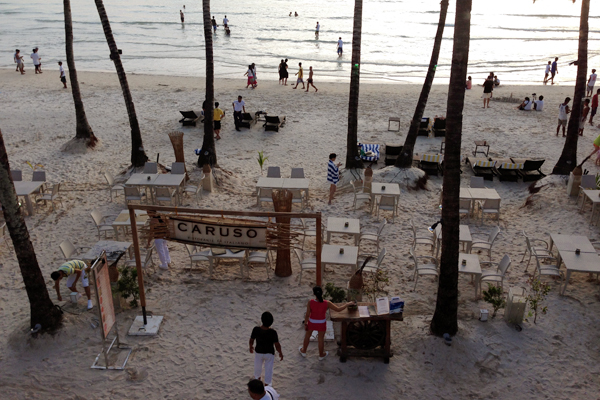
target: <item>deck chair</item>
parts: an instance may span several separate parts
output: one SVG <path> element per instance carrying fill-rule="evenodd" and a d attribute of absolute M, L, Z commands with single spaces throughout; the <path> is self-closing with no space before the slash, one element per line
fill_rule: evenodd
<path fill-rule="evenodd" d="M 267 279 L 271 278 L 270 277 L 271 261 L 270 255 L 270 251 L 269 250 L 265 251 L 248 251 L 247 255 L 246 264 L 247 268 L 249 268 L 250 264 L 259 265 L 264 265 L 266 269 Z"/>
<path fill-rule="evenodd" d="M 418 136 L 429 136 L 430 129 L 429 126 L 430 122 L 430 118 L 424 116 L 421 120 L 418 131 Z"/>
<path fill-rule="evenodd" d="M 379 214 L 380 210 L 392 211 L 392 223 L 393 223 L 397 214 L 398 202 L 398 198 L 395 196 L 388 196 L 384 195 L 379 197 L 375 205 L 377 212 L 377 220 L 379 220 Z"/>
<path fill-rule="evenodd" d="M 177 192 L 173 191 L 173 193 L 169 187 L 156 187 L 155 190 L 155 201 L 158 206 L 162 202 L 168 202 L 170 206 L 171 205 L 173 204 L 173 200 Z"/>
<path fill-rule="evenodd" d="M 37 190 L 32 193 L 35 196 L 42 194 L 46 191 L 46 172 L 43 170 L 36 170 L 38 171 L 33 171 L 32 180 L 32 181 L 37 182 L 44 182 L 44 184 Z"/>
<path fill-rule="evenodd" d="M 443 173 L 441 165 L 443 161 L 443 156 L 439 154 L 423 154 L 419 163 L 419 167 L 429 175 L 433 175 L 437 176 L 439 173 Z"/>
<path fill-rule="evenodd" d="M 239 128 L 243 128 L 241 127 L 250 129 L 252 124 L 255 123 L 255 120 L 250 113 L 242 113 L 242 118 L 239 124 Z"/>
<path fill-rule="evenodd" d="M 11 170 L 11 176 L 14 182 L 15 181 L 22 181 L 22 171 L 20 170 Z"/>
<path fill-rule="evenodd" d="M 305 178 L 304 169 L 302 168 L 292 168 L 291 171 L 291 177 L 292 179 L 301 178 Z"/>
<path fill-rule="evenodd" d="M 542 178 L 546 176 L 541 170 L 541 166 L 544 164 L 545 160 L 525 160 L 522 169 L 518 170 L 518 174 L 520 175 L 524 182 L 535 181 Z M 511 159 L 514 163 L 516 161 Z"/>
<path fill-rule="evenodd" d="M 107 182 L 111 201 L 112 203 L 112 195 L 114 191 L 118 197 L 119 190 L 124 192 L 124 185 L 120 184 L 116 184 L 114 178 L 110 173 L 104 171 L 104 175 Z"/>
<path fill-rule="evenodd" d="M 473 172 L 475 176 L 481 177 L 485 180 L 493 181 L 495 161 L 488 161 L 479 159 L 475 161 L 469 162 L 471 166 Z"/>
<path fill-rule="evenodd" d="M 386 144 L 385 147 L 385 165 L 388 166 L 393 165 L 395 164 L 397 159 L 402 152 L 403 148 L 403 146 L 399 144 Z"/>
<path fill-rule="evenodd" d="M 539 257 L 543 258 L 545 257 L 551 259 L 555 258 L 550 249 L 549 243 L 542 239 L 531 238 L 527 235 L 525 231 L 521 231 L 526 241 L 526 249 L 523 256 L 521 261 L 522 263 L 529 252 L 529 258 L 526 267 L 525 271 L 526 273 L 532 257 L 537 255 Z"/>
<path fill-rule="evenodd" d="M 182 123 L 182 126 L 196 126 L 197 122 L 200 118 L 194 111 L 180 111 L 180 112 L 183 117 L 179 122 Z"/>
<path fill-rule="evenodd" d="M 432 130 L 434 134 L 434 137 L 445 137 L 446 131 L 446 119 L 442 117 L 438 118 L 435 118 L 434 121 L 433 125 Z"/>
<path fill-rule="evenodd" d="M 273 203 L 272 194 L 273 189 L 269 188 L 258 188 L 257 191 L 257 206 L 261 206 L 262 202 L 269 202 Z"/>
<path fill-rule="evenodd" d="M 265 115 L 265 124 L 264 122 L 263 126 L 265 129 L 265 131 L 271 131 L 278 132 L 280 127 L 283 127 L 286 121 L 286 117 L 284 116 L 280 118 L 279 116 L 271 116 Z"/>
<path fill-rule="evenodd" d="M 50 193 L 43 194 L 36 199 L 36 203 L 37 202 L 43 201 L 45 205 L 47 201 L 50 201 L 52 211 L 54 211 L 54 203 L 56 202 L 60 202 L 62 208 L 63 206 L 62 199 L 59 193 L 60 189 L 60 183 L 57 183 L 51 188 Z"/>
<path fill-rule="evenodd" d="M 377 273 L 377 271 L 381 269 L 381 264 L 386 254 L 386 248 L 382 248 L 382 249 L 377 256 L 366 254 L 359 254 L 357 261 L 357 269 L 360 269 L 367 257 L 371 256 L 371 259 L 365 264 L 363 268 L 363 272 Z"/>
<path fill-rule="evenodd" d="M 103 215 L 99 211 L 95 210 L 91 212 L 91 216 L 97 229 L 98 233 L 98 240 L 101 240 L 101 234 L 104 233 L 105 238 L 108 239 L 108 235 L 109 233 L 114 235 L 114 230 L 111 223 L 107 223 L 105 219 L 109 216 Z"/>
<path fill-rule="evenodd" d="M 158 172 L 158 164 L 155 162 L 146 162 L 144 166 L 143 173 L 146 174 L 157 174 Z"/>
<path fill-rule="evenodd" d="M 139 201 L 141 204 L 143 201 L 143 199 L 142 195 L 137 187 L 133 187 L 125 186 L 124 188 L 125 200 L 126 206 L 129 202 L 134 201 Z"/>
<path fill-rule="evenodd" d="M 483 219 L 485 214 L 497 215 L 497 220 L 499 225 L 500 213 L 500 205 L 501 199 L 487 199 L 483 201 L 478 201 L 479 208 L 481 212 L 481 224 L 483 223 Z"/>
<path fill-rule="evenodd" d="M 506 181 L 517 182 L 519 178 L 518 170 L 523 169 L 523 164 L 517 163 L 496 162 L 495 164 L 494 171 L 500 181 Z"/>
<path fill-rule="evenodd" d="M 358 185 L 356 180 L 351 180 L 351 184 L 353 188 L 354 199 L 353 204 L 353 208 L 355 212 L 356 210 L 356 206 L 359 200 L 360 201 L 370 201 L 371 196 L 369 193 L 365 193 L 362 186 Z"/>
<path fill-rule="evenodd" d="M 210 257 L 210 250 L 199 251 L 197 247 L 193 245 L 185 244 L 185 247 L 188 253 L 190 260 L 190 271 L 193 267 L 194 263 L 205 262 L 210 262 L 209 255 Z"/>
<path fill-rule="evenodd" d="M 80 247 L 76 247 L 68 240 L 64 240 L 59 246 L 65 260 L 66 261 L 74 260 L 78 258 L 82 253 L 83 255 L 83 250 L 88 250 L 91 248 L 86 246 Z"/>
<path fill-rule="evenodd" d="M 281 176 L 280 167 L 276 166 L 269 166 L 267 172 L 267 177 L 270 178 L 281 178 Z"/>
<path fill-rule="evenodd" d="M 483 290 L 482 285 L 483 281 L 488 282 L 500 283 L 500 286 L 503 290 L 503 284 L 505 275 L 507 271 L 511 264 L 511 260 L 508 255 L 504 255 L 499 264 L 486 261 L 479 262 L 486 265 L 495 266 L 495 269 L 487 270 L 482 271 L 482 273 L 479 279 L 479 284 L 480 294 Z"/>
<path fill-rule="evenodd" d="M 491 232 L 487 235 L 483 233 L 472 233 L 472 236 L 487 236 L 487 239 L 473 239 L 471 247 L 471 254 L 474 254 L 480 251 L 487 252 L 489 258 L 491 261 L 491 254 L 493 246 L 500 232 L 500 227 L 494 227 Z"/>
<path fill-rule="evenodd" d="M 305 250 L 301 250 L 294 247 L 294 251 L 298 259 L 299 264 L 301 268 L 299 275 L 299 285 L 301 284 L 302 276 L 303 271 L 308 270 L 316 271 L 317 266 L 315 253 L 316 251 Z"/>
<path fill-rule="evenodd" d="M 432 256 L 416 256 L 412 246 L 409 250 L 410 256 L 414 262 L 414 286 L 413 291 L 416 290 L 419 275 L 426 275 L 433 276 L 436 280 L 439 275 L 437 267 L 438 267 L 436 258 Z"/>
<path fill-rule="evenodd" d="M 380 144 L 366 144 L 358 143 L 360 158 L 365 161 L 376 162 L 380 159 Z"/>

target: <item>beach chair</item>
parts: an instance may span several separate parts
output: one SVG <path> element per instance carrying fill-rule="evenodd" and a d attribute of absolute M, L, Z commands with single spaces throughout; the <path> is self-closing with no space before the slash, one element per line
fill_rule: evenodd
<path fill-rule="evenodd" d="M 279 116 L 271 116 L 265 115 L 264 117 L 266 122 L 262 125 L 265 129 L 265 131 L 271 131 L 278 132 L 280 127 L 283 127 L 286 121 L 286 117 L 284 116 L 280 118 Z"/>
<path fill-rule="evenodd" d="M 464 214 L 465 216 L 466 214 L 468 219 L 469 217 L 471 212 L 472 206 L 472 199 L 459 199 L 459 216 Z"/>
<path fill-rule="evenodd" d="M 186 172 L 185 167 L 185 163 L 181 162 L 173 162 L 171 166 L 171 174 L 178 174 L 178 175 L 187 173 Z"/>
<path fill-rule="evenodd" d="M 239 127 L 242 128 L 246 128 L 250 129 L 252 124 L 256 123 L 255 122 L 255 120 L 253 117 L 250 113 L 242 113 L 242 118 L 239 124 Z"/>
<path fill-rule="evenodd" d="M 426 172 L 429 175 L 433 175 L 437 176 L 439 172 L 443 174 L 443 170 L 441 166 L 443 161 L 443 155 L 437 154 L 423 154 L 419 163 L 419 168 Z"/>
<path fill-rule="evenodd" d="M 271 278 L 269 273 L 271 264 L 270 254 L 269 250 L 266 251 L 248 251 L 247 258 L 246 262 L 247 268 L 252 264 L 259 265 L 264 265 L 266 269 L 267 279 Z"/>
<path fill-rule="evenodd" d="M 500 181 L 506 181 L 517 182 L 519 178 L 518 170 L 523 169 L 523 164 L 518 163 L 496 162 L 495 164 L 494 171 Z"/>
<path fill-rule="evenodd" d="M 446 131 L 446 119 L 442 117 L 438 118 L 435 118 L 434 121 L 432 128 L 432 132 L 434 133 L 434 137 L 445 137 Z"/>
<path fill-rule="evenodd" d="M 270 188 L 258 188 L 257 191 L 257 206 L 261 206 L 262 202 L 269 202 L 273 203 L 272 195 L 272 191 L 274 191 Z"/>
<path fill-rule="evenodd" d="M 190 271 L 193 267 L 194 263 L 205 262 L 210 262 L 209 256 L 211 255 L 210 250 L 199 251 L 197 246 L 186 244 L 185 243 L 185 247 L 188 253 L 190 260 Z"/>
<path fill-rule="evenodd" d="M 301 210 L 304 210 L 305 206 L 306 199 L 306 195 L 304 191 L 299 189 L 288 189 L 292 194 L 292 206 L 299 203 L 301 206 Z"/>
<path fill-rule="evenodd" d="M 478 159 L 472 160 L 467 159 L 467 161 L 471 166 L 471 168 L 475 176 L 481 177 L 485 180 L 493 181 L 495 161 L 491 161 L 482 159 Z"/>
<path fill-rule="evenodd" d="M 95 210 L 91 212 L 91 216 L 97 229 L 98 233 L 98 239 L 101 240 L 101 234 L 104 233 L 105 238 L 108 239 L 108 233 L 114 234 L 114 230 L 112 224 L 104 222 L 108 216 L 104 216 L 98 211 Z"/>
<path fill-rule="evenodd" d="M 368 226 L 364 227 L 361 231 L 359 239 L 359 249 L 362 242 L 367 241 L 375 242 L 377 248 L 377 252 L 379 252 L 379 247 L 381 238 L 381 234 L 383 230 L 387 224 L 387 220 L 384 218 L 382 222 L 379 225 L 375 226 L 377 228 L 373 231 L 368 229 Z"/>
<path fill-rule="evenodd" d="M 534 279 L 537 273 L 539 280 L 543 274 L 545 276 L 558 277 L 561 279 L 561 283 L 559 286 L 559 293 L 561 293 L 560 286 L 564 283 L 566 289 L 565 275 L 560 269 L 560 265 L 558 265 L 558 260 L 555 258 L 542 257 L 538 256 L 534 253 L 534 256 L 536 260 L 536 270 L 533 277 Z M 550 261 L 550 264 L 541 264 L 540 261 L 542 260 L 546 262 Z"/>
<path fill-rule="evenodd" d="M 176 194 L 175 190 L 172 192 L 170 188 L 166 187 L 156 187 L 155 190 L 155 201 L 158 206 L 162 202 L 167 202 L 170 204 L 168 205 L 173 205 L 173 200 Z"/>
<path fill-rule="evenodd" d="M 59 246 L 65 260 L 65 261 L 76 260 L 79 256 L 83 254 L 83 250 L 89 250 L 91 247 L 84 246 L 80 247 L 76 247 L 68 240 L 64 240 Z"/>
<path fill-rule="evenodd" d="M 543 239 L 539 239 L 531 238 L 527 235 L 525 231 L 522 231 L 523 236 L 525 237 L 526 243 L 526 249 L 523 256 L 521 261 L 522 263 L 529 252 L 529 257 L 528 262 L 526 266 L 525 272 L 527 272 L 531 259 L 535 255 L 536 255 L 542 258 L 554 258 L 554 256 L 550 250 L 549 243 Z M 541 246 L 534 245 L 537 243 L 544 244 Z"/>
<path fill-rule="evenodd" d="M 367 257 L 372 257 L 365 265 L 362 272 L 368 272 L 375 273 L 381 269 L 381 265 L 386 254 L 386 248 L 382 248 L 382 250 L 378 252 L 377 256 L 366 254 L 359 254 L 357 261 L 357 269 L 360 269 Z"/>
<path fill-rule="evenodd" d="M 368 161 L 376 163 L 380 157 L 380 144 L 366 144 L 358 143 L 359 148 L 360 158 L 365 161 Z"/>
<path fill-rule="evenodd" d="M 412 219 L 410 219 L 411 228 L 413 235 L 413 239 L 411 247 L 415 249 L 417 245 L 423 245 L 430 246 L 432 254 L 433 254 L 435 247 L 435 240 L 433 232 L 428 230 L 424 230 L 418 233 L 416 228 Z"/>
<path fill-rule="evenodd" d="M 525 160 L 523 163 L 523 167 L 516 172 L 520 175 L 524 182 L 535 181 L 542 178 L 546 176 L 541 170 L 541 166 L 544 164 L 545 160 Z M 513 159 L 510 159 L 515 163 L 518 162 Z"/>
<path fill-rule="evenodd" d="M 403 146 L 399 144 L 386 144 L 385 147 L 385 165 L 388 166 L 393 165 L 395 164 L 397 159 L 402 152 L 403 148 Z"/>
<path fill-rule="evenodd" d="M 195 195 L 197 203 L 199 202 L 201 198 L 203 198 L 202 182 L 200 182 L 196 185 L 190 184 L 185 186 L 183 190 L 183 195 L 190 194 Z"/>
<path fill-rule="evenodd" d="M 437 260 L 434 256 L 416 256 L 412 246 L 409 250 L 410 256 L 414 262 L 414 286 L 413 291 L 416 290 L 418 279 L 420 275 L 429 276 L 433 276 L 435 279 L 439 276 Z"/>
<path fill-rule="evenodd" d="M 45 205 L 47 201 L 50 201 L 52 211 L 54 211 L 54 203 L 56 202 L 60 202 L 62 208 L 63 206 L 62 199 L 59 193 L 60 187 L 60 183 L 58 183 L 54 185 L 50 191 L 50 193 L 43 194 L 39 196 L 36 200 L 36 202 L 38 202 L 43 201 Z"/>
<path fill-rule="evenodd" d="M 482 285 L 483 282 L 489 282 L 500 283 L 500 286 L 503 290 L 503 284 L 505 275 L 507 271 L 511 264 L 511 260 L 508 255 L 504 255 L 504 256 L 499 263 L 493 263 L 490 261 L 482 261 L 479 263 L 491 266 L 496 266 L 496 269 L 487 270 L 483 270 L 479 280 L 479 284 L 480 294 L 483 290 Z"/>
<path fill-rule="evenodd" d="M 400 124 L 401 122 L 399 117 L 389 117 L 388 124 L 388 131 L 394 131 L 399 132 L 400 130 Z M 397 123 L 397 129 L 392 129 L 391 124 L 392 122 Z"/>
<path fill-rule="evenodd" d="M 281 176 L 280 167 L 276 166 L 269 166 L 267 172 L 267 177 L 270 178 L 281 178 Z"/>
<path fill-rule="evenodd" d="M 179 122 L 182 123 L 182 126 L 196 126 L 197 122 L 201 117 L 197 115 L 194 111 L 180 111 L 180 112 L 183 117 Z"/>
<path fill-rule="evenodd" d="M 376 203 L 377 215 L 377 220 L 379 220 L 379 214 L 380 210 L 392 211 L 392 221 L 393 223 L 397 214 L 398 202 L 398 198 L 395 196 L 388 196 L 384 195 L 379 197 Z"/>
<path fill-rule="evenodd" d="M 36 196 L 41 194 L 45 192 L 46 188 L 46 172 L 43 170 L 36 170 L 38 171 L 33 171 L 32 180 L 34 182 L 44 182 L 44 184 L 37 190 L 32 193 Z"/>
<path fill-rule="evenodd" d="M 301 179 L 305 178 L 304 169 L 302 168 L 292 168 L 291 171 L 291 178 L 294 179 Z"/>
<path fill-rule="evenodd" d="M 124 191 L 124 185 L 120 184 L 116 184 L 114 178 L 110 173 L 104 171 L 104 175 L 106 180 L 108 184 L 108 186 L 110 197 L 111 203 L 112 201 L 112 193 L 116 191 L 117 198 L 118 196 L 119 191 Z"/>
<path fill-rule="evenodd" d="M 317 264 L 316 261 L 316 251 L 311 250 L 309 251 L 305 250 L 301 250 L 294 248 L 294 251 L 298 259 L 299 264 L 301 269 L 299 275 L 299 286 L 301 283 L 302 275 L 303 271 L 308 270 L 316 271 Z"/>
<path fill-rule="evenodd" d="M 430 118 L 424 116 L 421 120 L 418 131 L 418 136 L 429 136 L 430 128 Z"/>
<path fill-rule="evenodd" d="M 155 162 L 146 162 L 144 166 L 143 173 L 146 174 L 157 174 L 158 172 L 158 164 Z"/>
<path fill-rule="evenodd" d="M 353 190 L 354 197 L 353 206 L 354 211 L 356 211 L 356 206 L 359 200 L 360 201 L 370 201 L 371 195 L 368 193 L 364 193 L 363 188 L 362 186 L 357 185 L 356 181 L 352 179 L 351 183 Z"/>
<path fill-rule="evenodd" d="M 141 261 L 141 267 L 144 272 L 149 271 L 151 266 L 154 273 L 155 271 L 155 264 L 153 258 L 153 252 L 155 247 L 153 243 L 152 246 L 145 250 L 145 254 L 140 253 Z M 136 260 L 134 255 L 131 260 L 127 261 L 124 266 L 131 268 L 136 268 Z"/>
<path fill-rule="evenodd" d="M 11 176 L 13 181 L 22 181 L 22 171 L 20 170 L 11 170 Z"/>
<path fill-rule="evenodd" d="M 126 205 L 130 203 L 128 202 L 135 201 L 139 201 L 141 204 L 143 201 L 142 195 L 137 187 L 133 187 L 125 186 L 124 189 L 125 201 Z"/>
<path fill-rule="evenodd" d="M 497 220 L 499 225 L 500 209 L 500 205 L 501 199 L 487 199 L 483 201 L 478 201 L 479 208 L 481 212 L 481 224 L 483 223 L 483 219 L 485 214 L 497 215 Z"/>

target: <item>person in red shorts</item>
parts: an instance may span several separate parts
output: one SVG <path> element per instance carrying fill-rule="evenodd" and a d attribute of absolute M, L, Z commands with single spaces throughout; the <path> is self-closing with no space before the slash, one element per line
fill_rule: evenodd
<path fill-rule="evenodd" d="M 591 106 L 591 115 L 589 120 L 589 124 L 592 125 L 593 125 L 593 119 L 596 114 L 598 106 L 598 97 L 600 93 L 600 89 L 598 89 L 596 94 L 592 97 Z"/>
<path fill-rule="evenodd" d="M 303 345 L 299 347 L 299 351 L 302 357 L 306 357 L 306 353 L 313 330 L 318 332 L 319 361 L 323 360 L 329 353 L 324 351 L 324 338 L 326 330 L 326 311 L 329 309 L 340 312 L 345 309 L 350 305 L 355 303 L 347 303 L 341 306 L 337 306 L 329 301 L 323 299 L 323 292 L 321 287 L 315 286 L 312 291 L 317 300 L 311 299 L 307 305 L 307 310 L 304 323 L 306 332 Z"/>

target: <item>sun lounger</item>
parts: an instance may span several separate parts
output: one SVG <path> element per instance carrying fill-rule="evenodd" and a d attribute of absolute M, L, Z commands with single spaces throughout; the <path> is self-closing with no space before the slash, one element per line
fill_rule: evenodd
<path fill-rule="evenodd" d="M 434 137 L 445 137 L 446 131 L 446 119 L 442 118 L 435 118 L 434 121 L 433 125 L 432 130 L 434 134 Z"/>
<path fill-rule="evenodd" d="M 397 159 L 401 153 L 403 148 L 403 146 L 399 144 L 386 144 L 385 147 L 385 164 L 386 166 L 393 165 L 394 165 Z"/>
<path fill-rule="evenodd" d="M 246 128 L 250 129 L 252 124 L 256 123 L 255 122 L 255 120 L 250 113 L 243 113 L 242 115 L 242 119 L 239 125 L 239 127 L 244 128 Z"/>
<path fill-rule="evenodd" d="M 522 160 L 516 159 L 510 159 L 515 163 L 522 163 L 523 167 L 516 172 L 523 178 L 523 182 L 534 181 L 542 178 L 546 176 L 541 170 L 541 166 L 544 164 L 545 160 L 532 160 L 526 159 Z"/>
<path fill-rule="evenodd" d="M 264 118 L 265 118 L 265 122 L 263 126 L 265 129 L 265 131 L 273 131 L 278 132 L 280 127 L 283 127 L 286 121 L 286 117 L 284 116 L 280 118 L 279 116 L 271 116 L 265 115 Z"/>
<path fill-rule="evenodd" d="M 429 136 L 430 128 L 429 126 L 430 122 L 430 118 L 426 117 L 425 117 L 421 119 L 421 120 L 418 132 L 418 136 Z"/>
<path fill-rule="evenodd" d="M 494 171 L 498 177 L 500 181 L 506 181 L 517 182 L 519 177 L 518 170 L 523 169 L 523 163 L 518 163 L 502 162 L 496 161 Z"/>
<path fill-rule="evenodd" d="M 467 158 L 466 163 L 470 165 L 473 172 L 475 176 L 483 177 L 486 181 L 487 180 L 493 181 L 495 161 L 490 160 L 483 158 Z"/>
<path fill-rule="evenodd" d="M 197 121 L 200 119 L 200 115 L 199 117 L 194 111 L 180 111 L 180 112 L 183 117 L 184 118 L 179 121 L 184 126 L 196 126 Z"/>
<path fill-rule="evenodd" d="M 358 143 L 360 156 L 362 160 L 366 161 L 375 162 L 375 163 L 379 160 L 380 156 L 380 144 L 364 144 Z"/>
<path fill-rule="evenodd" d="M 443 155 L 437 154 L 423 154 L 419 163 L 419 167 L 429 175 L 438 175 L 438 173 L 443 173 L 441 166 L 443 162 Z"/>

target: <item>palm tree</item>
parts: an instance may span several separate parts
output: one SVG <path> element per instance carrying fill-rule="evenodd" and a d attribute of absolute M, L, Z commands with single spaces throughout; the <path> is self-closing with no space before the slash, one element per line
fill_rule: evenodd
<path fill-rule="evenodd" d="M 447 0 L 442 0 L 437 30 L 428 71 L 425 80 L 406 139 L 403 148 L 402 152 L 396 161 L 395 166 L 399 168 L 407 168 L 411 167 L 413 159 L 413 152 L 421 120 L 422 119 L 432 85 L 436 70 L 439 56 L 449 1 Z"/>
<path fill-rule="evenodd" d="M 110 52 L 110 58 L 114 63 L 123 93 L 129 119 L 131 130 L 132 147 L 131 158 L 132 167 L 142 167 L 148 159 L 144 150 L 142 140 L 140 129 L 136 114 L 134 105 L 124 69 L 121 61 L 120 56 L 102 0 L 94 0 L 98 11 Z"/>
<path fill-rule="evenodd" d="M 6 150 L 1 131 L 0 132 L 0 201 L 2 205 L 4 218 L 12 240 L 30 305 L 30 325 L 33 329 L 36 324 L 40 324 L 42 331 L 53 331 L 60 325 L 62 318 L 62 312 L 55 307 L 49 296 L 44 278 L 39 267 L 34 249 L 22 214 L 20 210 L 11 174 Z"/>
<path fill-rule="evenodd" d="M 362 0 L 355 0 L 354 18 L 354 22 L 352 44 L 352 53 L 351 76 L 348 115 L 348 128 L 347 141 L 346 168 L 363 168 L 364 166 L 359 153 L 357 145 L 358 106 L 359 94 L 360 69 L 361 47 L 362 19 Z"/>
<path fill-rule="evenodd" d="M 206 60 L 206 92 L 205 97 L 206 103 L 204 119 L 204 135 L 201 154 L 198 159 L 198 166 L 209 165 L 217 165 L 217 159 L 215 143 L 213 134 L 214 130 L 213 122 L 214 98 L 214 73 L 213 50 L 212 30 L 210 10 L 210 0 L 203 0 L 203 17 L 205 44 Z"/>
<path fill-rule="evenodd" d="M 76 134 L 75 139 L 83 139 L 87 141 L 87 146 L 91 148 L 95 147 L 97 140 L 90 125 L 89 125 L 81 97 L 81 94 L 78 82 L 73 52 L 73 33 L 70 0 L 64 0 L 64 15 L 65 23 L 66 45 L 66 54 L 69 73 L 76 114 Z"/>
<path fill-rule="evenodd" d="M 579 123 L 581 117 L 582 101 L 585 95 L 586 84 L 587 64 L 588 33 L 589 29 L 588 23 L 590 0 L 582 0 L 580 20 L 578 56 L 576 84 L 573 99 L 573 105 L 567 129 L 567 134 L 562 153 L 552 172 L 554 174 L 567 175 L 574 169 L 577 164 L 577 150 Z"/>
<path fill-rule="evenodd" d="M 458 303 L 458 274 L 459 230 L 460 219 L 459 214 L 460 160 L 462 123 L 470 37 L 470 17 L 472 0 L 457 0 L 454 35 L 452 63 L 447 106 L 447 117 L 446 148 L 444 158 L 444 168 L 442 210 L 442 252 L 440 262 L 440 272 L 436 307 L 430 328 L 433 334 L 441 336 L 445 333 L 453 335 L 458 331 L 457 317 Z"/>

